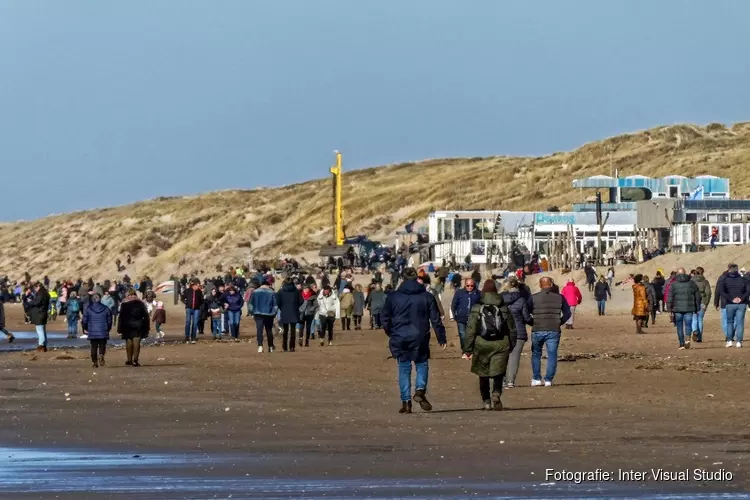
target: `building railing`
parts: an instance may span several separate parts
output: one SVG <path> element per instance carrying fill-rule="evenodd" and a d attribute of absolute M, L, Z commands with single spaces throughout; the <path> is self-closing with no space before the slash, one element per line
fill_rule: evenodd
<path fill-rule="evenodd" d="M 636 210 L 636 202 L 623 202 L 621 203 L 602 203 L 602 211 L 625 211 Z M 596 211 L 596 203 L 579 203 L 577 204 L 573 204 L 573 212 L 592 212 Z"/>

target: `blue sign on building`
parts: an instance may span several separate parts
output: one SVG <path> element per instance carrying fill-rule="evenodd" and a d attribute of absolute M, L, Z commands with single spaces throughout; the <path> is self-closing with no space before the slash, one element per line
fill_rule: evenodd
<path fill-rule="evenodd" d="M 542 213 L 535 213 L 535 224 L 542 225 L 559 225 L 576 224 L 576 218 L 575 214 L 564 214 Z"/>

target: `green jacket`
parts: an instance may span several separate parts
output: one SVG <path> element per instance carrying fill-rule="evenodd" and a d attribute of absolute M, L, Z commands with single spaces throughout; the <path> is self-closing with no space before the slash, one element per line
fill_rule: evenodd
<path fill-rule="evenodd" d="M 471 372 L 481 377 L 493 377 L 505 374 L 509 356 L 515 345 L 517 336 L 516 327 L 511 313 L 499 293 L 483 293 L 479 303 L 474 305 L 470 312 L 464 342 L 464 352 L 472 356 Z M 510 333 L 509 337 L 494 341 L 487 341 L 480 336 L 481 326 L 480 310 L 482 305 L 492 305 L 499 306 L 502 315 Z"/>
<path fill-rule="evenodd" d="M 692 281 L 697 285 L 701 296 L 701 303 L 705 308 L 709 308 L 708 307 L 711 301 L 712 295 L 712 291 L 711 286 L 704 276 L 700 275 L 696 275 L 692 277 Z"/>

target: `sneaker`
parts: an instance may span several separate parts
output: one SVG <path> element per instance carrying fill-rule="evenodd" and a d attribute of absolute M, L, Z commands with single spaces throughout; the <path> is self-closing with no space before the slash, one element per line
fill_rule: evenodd
<path fill-rule="evenodd" d="M 263 353 L 263 346 L 258 346 L 258 351 L 256 352 L 260 353 Z"/>
<path fill-rule="evenodd" d="M 196 344 L 196 340 L 192 340 L 191 342 L 190 340 L 190 344 Z"/>
<path fill-rule="evenodd" d="M 329 347 L 333 345 L 331 340 L 330 342 L 329 340 L 328 345 Z"/>
<path fill-rule="evenodd" d="M 408 413 L 412 413 L 412 405 L 411 401 L 404 401 L 403 403 L 402 401 L 402 406 L 399 410 L 399 413 L 402 414 Z"/>
<path fill-rule="evenodd" d="M 275 349 L 272 345 L 271 347 L 269 347 L 268 351 L 269 353 L 273 353 Z"/>
<path fill-rule="evenodd" d="M 542 384 L 544 383 L 540 380 L 538 380 L 532 379 L 531 384 L 532 387 L 536 387 L 544 385 Z"/>
<path fill-rule="evenodd" d="M 166 334 L 165 335 L 165 331 L 164 333 L 163 331 L 159 333 L 159 338 L 164 338 Z"/>
<path fill-rule="evenodd" d="M 99 367 L 100 366 L 96 363 L 93 363 L 93 368 L 95 369 Z"/>
<path fill-rule="evenodd" d="M 487 411 L 493 410 L 492 409 L 491 401 L 489 400 L 485 400 L 487 401 L 483 401 L 483 405 L 482 410 Z"/>
<path fill-rule="evenodd" d="M 514 383 L 506 383 L 504 387 L 506 388 L 504 389 L 510 389 L 514 388 Z"/>
<path fill-rule="evenodd" d="M 432 410 L 432 406 L 426 398 L 425 390 L 421 389 L 417 389 L 413 397 L 413 401 L 419 404 L 423 411 L 428 411 L 428 412 Z"/>
<path fill-rule="evenodd" d="M 731 341 L 727 341 L 725 347 L 730 348 L 728 347 L 733 347 L 733 342 Z"/>
<path fill-rule="evenodd" d="M 139 367 L 141 366 L 138 361 L 133 361 L 132 366 L 135 367 Z"/>
<path fill-rule="evenodd" d="M 679 349 L 680 350 L 684 350 L 687 348 L 684 346 L 679 346 L 678 350 Z"/>
<path fill-rule="evenodd" d="M 698 336 L 697 332 L 692 332 L 691 337 L 691 341 L 694 342 L 698 342 Z"/>
<path fill-rule="evenodd" d="M 132 366 L 133 364 L 133 362 L 131 361 L 126 361 L 125 364 L 127 366 Z"/>
<path fill-rule="evenodd" d="M 491 399 L 492 407 L 495 411 L 500 411 L 504 408 L 501 402 L 501 394 L 497 392 L 493 392 L 491 395 Z"/>
<path fill-rule="evenodd" d="M 688 337 L 685 342 L 685 346 L 684 344 L 685 349 L 689 349 L 691 344 L 691 342 L 690 337 Z"/>
<path fill-rule="evenodd" d="M 104 367 L 105 365 L 105 360 L 104 356 L 99 356 L 98 362 L 99 366 Z"/>
<path fill-rule="evenodd" d="M 88 335 L 84 334 L 79 337 L 81 339 L 88 339 Z"/>
<path fill-rule="evenodd" d="M 466 360 L 470 359 L 468 355 L 464 353 L 461 358 L 462 359 Z"/>
<path fill-rule="evenodd" d="M 735 346 L 736 348 L 740 348 L 742 347 L 742 343 L 738 341 L 739 342 L 736 342 Z"/>
<path fill-rule="evenodd" d="M 322 339 L 320 341 L 320 346 L 324 346 L 325 345 L 325 341 L 326 340 Z"/>
<path fill-rule="evenodd" d="M 544 380 L 544 386 L 547 387 L 551 387 L 553 385 L 552 381 L 550 381 L 546 380 L 545 382 Z"/>
<path fill-rule="evenodd" d="M 14 337 L 12 334 L 8 336 L 8 343 L 13 343 L 15 339 L 15 335 Z"/>

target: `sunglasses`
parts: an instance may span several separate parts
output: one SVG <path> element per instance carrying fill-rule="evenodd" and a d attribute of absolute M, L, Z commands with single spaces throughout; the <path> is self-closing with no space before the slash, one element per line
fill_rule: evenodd
<path fill-rule="evenodd" d="M 474 285 L 466 285 L 466 288 L 473 288 L 476 286 Z"/>

